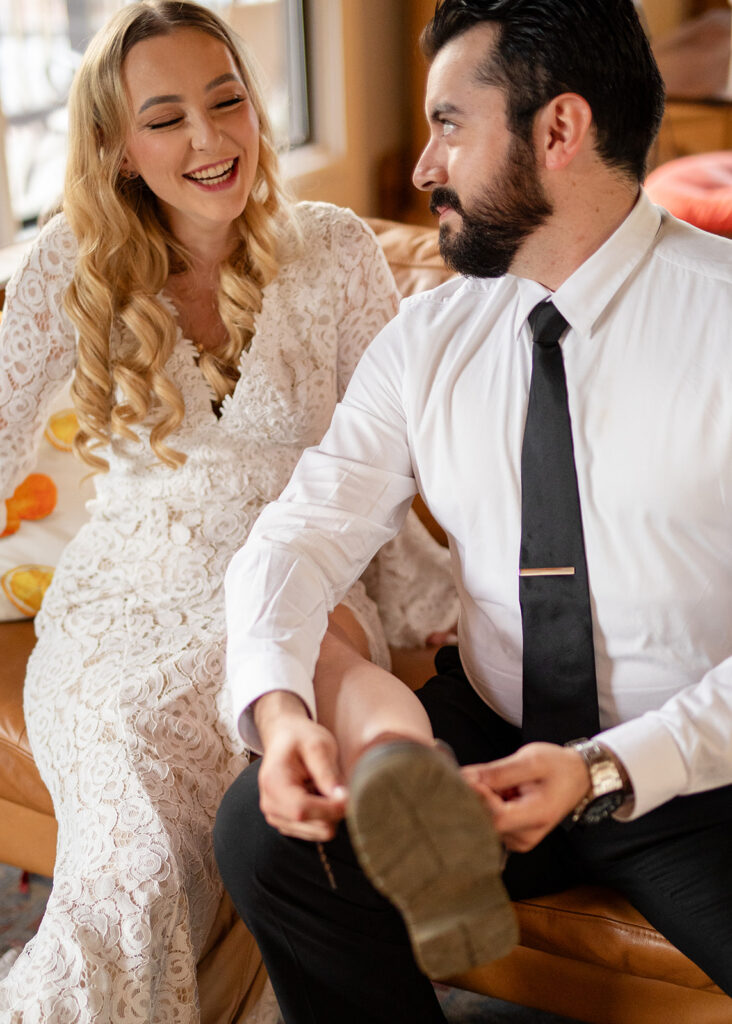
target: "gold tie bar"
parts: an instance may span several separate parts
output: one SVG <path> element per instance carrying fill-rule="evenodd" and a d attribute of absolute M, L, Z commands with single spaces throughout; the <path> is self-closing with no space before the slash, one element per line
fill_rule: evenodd
<path fill-rule="evenodd" d="M 561 566 L 559 567 L 533 568 L 524 568 L 519 570 L 519 576 L 524 577 L 551 576 L 573 576 L 575 573 L 575 568 L 572 566 Z"/>

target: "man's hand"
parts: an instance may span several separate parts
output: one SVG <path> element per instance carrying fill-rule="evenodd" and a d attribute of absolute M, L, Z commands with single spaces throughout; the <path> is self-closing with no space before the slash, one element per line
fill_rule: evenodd
<path fill-rule="evenodd" d="M 493 816 L 495 826 L 507 849 L 520 852 L 531 850 L 573 810 L 590 788 L 589 772 L 581 755 L 573 750 L 551 743 L 529 743 L 511 756 L 488 763 L 467 766 L 461 769 L 467 782 L 483 797 Z"/>
<path fill-rule="evenodd" d="M 336 742 L 329 730 L 311 720 L 303 702 L 296 695 L 283 691 L 275 691 L 259 698 L 254 709 L 254 716 L 265 750 L 259 775 L 260 805 L 267 822 L 283 834 L 311 841 L 327 841 L 334 837 L 336 824 L 344 817 L 346 792 L 342 783 Z"/>

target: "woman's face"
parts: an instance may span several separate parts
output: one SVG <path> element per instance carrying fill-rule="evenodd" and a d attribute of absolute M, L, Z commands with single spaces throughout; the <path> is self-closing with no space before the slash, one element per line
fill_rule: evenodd
<path fill-rule="evenodd" d="M 204 235 L 228 237 L 232 222 L 243 212 L 253 184 L 259 157 L 259 122 L 233 57 L 225 44 L 197 28 L 181 28 L 169 35 L 152 37 L 136 44 L 128 53 L 123 66 L 123 78 L 130 105 L 132 125 L 127 142 L 123 170 L 138 173 L 158 199 L 174 235 L 182 241 Z"/>

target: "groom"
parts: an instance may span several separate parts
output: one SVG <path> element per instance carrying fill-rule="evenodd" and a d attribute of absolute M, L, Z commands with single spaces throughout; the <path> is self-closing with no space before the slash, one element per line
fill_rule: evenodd
<path fill-rule="evenodd" d="M 508 900 L 593 880 L 615 887 L 726 991 L 732 994 L 732 482 L 732 245 L 680 223 L 650 203 L 640 186 L 664 105 L 661 81 L 631 0 L 442 0 L 422 39 L 430 63 L 426 107 L 431 136 L 414 172 L 416 186 L 431 192 L 444 258 L 464 276 L 409 300 L 366 353 L 320 447 L 306 451 L 284 495 L 266 510 L 227 574 L 230 682 L 242 736 L 265 756 L 234 783 L 221 808 L 215 838 L 222 878 L 260 945 L 287 1023 L 443 1021 L 426 972 L 439 976 L 506 952 L 516 936 Z M 415 696 L 355 652 L 359 625 L 342 612 L 325 636 L 328 615 L 380 546 L 396 533 L 417 490 L 449 537 L 461 605 L 459 647 L 440 651 L 436 676 Z M 463 770 L 433 744 L 433 735 L 449 743 Z"/>

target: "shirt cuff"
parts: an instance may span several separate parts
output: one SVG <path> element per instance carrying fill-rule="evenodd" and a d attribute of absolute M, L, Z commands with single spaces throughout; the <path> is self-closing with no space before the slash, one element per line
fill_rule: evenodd
<path fill-rule="evenodd" d="M 296 658 L 281 654 L 275 662 L 269 655 L 247 659 L 246 664 L 230 682 L 234 712 L 239 733 L 249 749 L 258 754 L 263 753 L 263 746 L 253 718 L 253 706 L 257 699 L 267 693 L 279 690 L 293 693 L 302 699 L 312 719 L 316 719 L 315 695 L 312 680 Z"/>
<path fill-rule="evenodd" d="M 598 734 L 595 739 L 613 751 L 625 767 L 633 787 L 634 798 L 628 807 L 623 807 L 613 816 L 621 820 L 634 820 L 679 795 L 686 789 L 688 782 L 688 772 L 680 750 L 668 728 L 653 714 L 646 714 Z"/>

